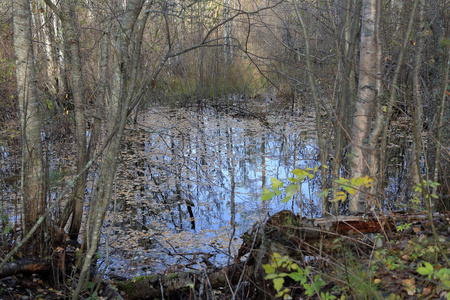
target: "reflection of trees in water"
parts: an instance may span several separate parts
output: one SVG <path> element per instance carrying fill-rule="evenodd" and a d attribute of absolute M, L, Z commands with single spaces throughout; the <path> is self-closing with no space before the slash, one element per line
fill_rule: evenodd
<path fill-rule="evenodd" d="M 264 216 L 259 198 L 263 181 L 268 181 L 270 175 L 284 179 L 291 175 L 288 171 L 305 163 L 304 157 L 313 158 L 315 154 L 312 148 L 307 145 L 312 142 L 297 134 L 297 127 L 281 126 L 263 127 L 258 120 L 237 120 L 225 115 L 219 116 L 205 111 L 201 114 L 180 109 L 171 111 L 172 117 L 163 117 L 157 113 L 148 115 L 142 123 L 145 127 L 140 130 L 130 131 L 122 149 L 122 165 L 118 174 L 119 198 L 121 202 L 122 226 L 127 227 L 131 230 L 144 230 L 163 244 L 165 239 L 175 246 L 175 239 L 170 237 L 186 232 L 194 233 L 198 236 L 204 234 L 205 243 L 202 247 L 207 246 L 207 240 L 220 240 L 224 250 L 230 240 L 243 232 Z M 267 208 L 271 215 L 281 209 L 289 208 L 274 201 Z M 226 233 L 223 237 L 215 238 L 213 231 Z M 280 118 L 277 123 L 285 123 Z"/>

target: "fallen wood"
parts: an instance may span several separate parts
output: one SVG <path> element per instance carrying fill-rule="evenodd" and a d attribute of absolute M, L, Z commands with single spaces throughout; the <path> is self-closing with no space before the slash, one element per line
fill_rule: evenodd
<path fill-rule="evenodd" d="M 0 278 L 3 278 L 15 275 L 24 273 L 29 274 L 33 274 L 49 272 L 52 267 L 50 261 L 43 261 L 31 260 L 23 259 L 25 260 L 20 260 L 8 263 L 0 270 Z"/>
<path fill-rule="evenodd" d="M 124 291 L 129 299 L 152 299 L 183 294 L 189 294 L 194 291 L 198 296 L 202 291 L 206 291 L 210 288 L 214 289 L 227 286 L 227 282 L 235 284 L 240 277 L 243 264 L 235 264 L 233 265 L 208 271 L 204 269 L 187 272 L 180 272 L 163 275 L 155 275 L 138 277 L 118 284 L 119 288 Z"/>
<path fill-rule="evenodd" d="M 341 216 L 333 216 L 315 219 L 301 218 L 290 211 L 284 210 L 272 216 L 263 224 L 257 224 L 242 236 L 243 242 L 238 254 L 238 259 L 252 251 L 258 251 L 258 259 L 262 260 L 261 251 L 266 252 L 263 256 L 278 251 L 285 255 L 293 255 L 299 251 L 320 255 L 324 251 L 330 251 L 336 246 L 335 242 L 338 237 L 342 238 L 342 243 L 351 244 L 361 248 L 370 248 L 384 246 L 379 238 L 373 239 L 374 235 L 379 233 L 384 239 L 397 232 L 397 225 L 404 223 L 418 224 L 429 222 L 426 214 L 418 214 L 394 213 L 383 215 Z M 434 221 L 450 228 L 450 212 L 433 214 Z"/>

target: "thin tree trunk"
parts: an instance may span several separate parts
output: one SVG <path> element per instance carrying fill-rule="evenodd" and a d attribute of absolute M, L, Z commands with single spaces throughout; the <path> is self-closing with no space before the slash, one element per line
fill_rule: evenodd
<path fill-rule="evenodd" d="M 336 135 L 335 139 L 334 156 L 332 173 L 334 178 L 339 178 L 342 158 L 346 142 L 345 138 L 349 136 L 349 127 L 352 125 L 347 121 L 351 120 L 354 114 L 355 94 L 354 58 L 357 41 L 357 37 L 359 30 L 359 22 L 361 10 L 361 5 L 357 4 L 351 12 L 351 1 L 347 0 L 345 10 L 345 15 L 343 25 L 342 42 L 339 42 L 343 45 L 341 61 L 341 75 L 340 91 L 338 99 L 335 109 L 337 113 Z M 332 180 L 332 199 L 336 199 L 339 186 L 337 182 Z M 333 202 L 333 206 L 332 211 L 333 215 L 338 215 L 339 202 Z M 350 26 L 350 15 L 354 16 L 352 26 Z"/>
<path fill-rule="evenodd" d="M 69 74 L 71 89 L 75 107 L 74 111 L 75 115 L 75 130 L 77 150 L 77 154 L 76 165 L 78 174 L 83 169 L 89 159 L 87 155 L 86 123 L 85 118 L 84 87 L 83 81 L 80 42 L 76 26 L 78 22 L 75 10 L 74 3 L 69 1 L 62 1 L 60 10 L 49 0 L 44 0 L 47 4 L 58 16 L 62 24 L 66 41 L 67 41 L 69 49 L 69 62 L 70 70 Z M 69 230 L 69 236 L 71 240 L 77 240 L 82 220 L 84 197 L 86 185 L 87 172 L 83 172 L 76 184 L 74 191 L 72 205 L 72 218 Z"/>
<path fill-rule="evenodd" d="M 105 152 L 105 156 L 102 160 L 99 173 L 98 179 L 95 185 L 89 215 L 85 240 L 86 238 L 87 251 L 82 266 L 77 286 L 72 299 L 77 300 L 88 279 L 90 266 L 99 244 L 103 222 L 113 191 L 118 156 L 120 152 L 120 145 L 128 116 L 132 108 L 132 98 L 136 96 L 134 88 L 136 85 L 137 76 L 134 76 L 134 83 L 127 80 L 129 71 L 133 74 L 134 70 L 129 70 L 129 67 L 138 68 L 138 64 L 134 64 L 135 61 L 139 61 L 140 51 L 135 52 L 133 56 L 134 60 L 128 58 L 130 40 L 133 36 L 135 25 L 142 8 L 145 0 L 130 0 L 117 25 L 118 32 L 115 38 L 115 44 L 117 47 L 115 53 L 112 73 L 111 92 L 111 97 L 108 112 L 108 117 L 106 129 L 109 133 L 116 132 Z M 144 14 L 145 22 L 141 22 L 141 26 L 145 26 L 148 14 Z M 109 8 L 120 7 L 122 5 L 113 5 Z M 111 10 L 111 15 L 116 15 L 117 12 Z M 143 41 L 136 41 L 139 44 Z M 142 38 L 141 34 L 138 38 Z"/>
<path fill-rule="evenodd" d="M 77 16 L 75 12 L 74 3 L 69 1 L 61 1 L 61 12 L 63 17 L 61 20 L 68 44 L 70 56 L 69 60 L 70 66 L 69 76 L 70 80 L 75 109 L 75 130 L 77 150 L 77 174 L 81 171 L 89 159 L 87 156 L 86 127 L 85 115 L 84 90 L 82 68 L 81 54 L 79 37 L 77 31 L 76 24 L 78 24 Z M 73 197 L 72 219 L 69 231 L 69 236 L 71 240 L 76 240 L 78 236 L 82 221 L 83 207 L 86 184 L 87 171 L 78 180 L 75 187 Z"/>
<path fill-rule="evenodd" d="M 30 4 L 28 0 L 18 0 L 13 3 L 14 47 L 16 58 L 16 66 L 17 88 L 20 116 L 22 136 L 22 205 L 24 209 L 24 213 L 23 217 L 24 221 L 23 236 L 29 231 L 44 212 L 46 203 L 45 199 L 44 178 L 44 172 L 41 137 L 41 128 L 38 105 L 35 66 L 32 42 Z M 40 247 L 32 247 L 34 255 Z M 38 232 L 37 237 L 43 237 Z"/>
<path fill-rule="evenodd" d="M 311 62 L 310 50 L 310 46 L 308 34 L 305 22 L 304 22 L 302 14 L 299 10 L 299 8 L 296 0 L 294 0 L 294 4 L 296 16 L 299 21 L 300 22 L 305 41 L 306 59 L 307 68 L 309 83 L 314 103 L 316 123 L 317 137 L 318 135 L 319 153 L 320 161 L 321 165 L 326 167 L 327 161 L 327 155 L 325 139 L 323 133 L 319 100 L 316 89 L 315 82 L 313 75 L 313 68 Z M 330 206 L 328 199 L 325 195 L 322 200 L 322 213 L 325 217 L 325 215 L 329 214 Z M 327 182 L 326 169 L 323 167 L 321 169 L 321 173 L 322 189 L 326 189 Z"/>
<path fill-rule="evenodd" d="M 447 89 L 449 77 L 450 61 L 450 46 L 444 51 L 443 58 L 443 67 L 442 78 L 440 96 L 440 101 L 437 121 L 436 126 L 437 126 L 436 139 L 435 161 L 432 179 L 435 182 L 439 182 L 440 160 L 441 150 L 443 147 L 441 143 L 443 138 L 442 134 L 442 130 L 444 126 L 444 115 L 446 102 L 448 106 L 448 101 L 449 97 L 447 93 Z M 436 195 L 437 193 L 437 187 L 433 187 L 432 193 Z M 437 205 L 436 200 L 432 204 L 435 208 Z"/>
<path fill-rule="evenodd" d="M 406 48 L 410 40 L 410 36 L 417 6 L 419 0 L 415 0 L 413 8 L 406 33 L 404 37 L 397 64 L 391 84 L 391 88 L 389 101 L 387 105 L 383 126 L 381 134 L 381 138 L 380 153 L 385 153 L 386 151 L 388 135 L 389 126 L 391 117 L 392 117 L 393 107 L 397 97 L 397 89 L 398 79 L 403 62 L 405 54 Z M 379 174 L 377 182 L 378 187 L 382 188 L 383 183 L 384 167 L 386 164 L 386 156 L 381 156 L 379 163 Z"/>
<path fill-rule="evenodd" d="M 421 89 L 422 84 L 420 78 L 420 73 L 422 69 L 422 59 L 425 33 L 424 24 L 424 9 L 425 5 L 424 0 L 419 0 L 419 11 L 418 16 L 419 20 L 418 29 L 418 36 L 416 46 L 415 64 L 413 74 L 413 85 L 414 105 L 410 108 L 414 110 L 415 117 L 412 122 L 415 122 L 414 130 L 418 130 L 417 134 L 418 136 L 417 145 L 415 145 L 416 141 L 415 138 L 413 141 L 414 145 L 412 151 L 413 150 L 410 168 L 412 173 L 412 184 L 418 184 L 421 176 L 420 175 L 421 171 L 419 167 L 421 165 L 416 160 L 416 158 L 420 158 L 423 154 L 414 152 L 417 150 L 422 150 L 423 110 L 423 103 Z M 416 191 L 411 195 L 415 198 L 420 198 L 420 194 Z M 412 190 L 411 186 L 410 190 Z"/>

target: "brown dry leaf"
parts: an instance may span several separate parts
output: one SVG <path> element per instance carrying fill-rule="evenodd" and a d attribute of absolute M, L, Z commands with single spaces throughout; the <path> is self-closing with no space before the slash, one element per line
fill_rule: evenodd
<path fill-rule="evenodd" d="M 426 296 L 431 294 L 432 290 L 430 287 L 425 287 L 422 292 L 422 296 Z"/>
<path fill-rule="evenodd" d="M 404 279 L 403 278 L 402 283 L 405 287 L 408 295 L 411 296 L 415 295 L 417 290 L 415 284 L 415 280 L 414 278 L 410 278 L 408 279 Z"/>
<path fill-rule="evenodd" d="M 412 228 L 414 233 L 418 233 L 422 231 L 420 227 L 414 227 Z"/>

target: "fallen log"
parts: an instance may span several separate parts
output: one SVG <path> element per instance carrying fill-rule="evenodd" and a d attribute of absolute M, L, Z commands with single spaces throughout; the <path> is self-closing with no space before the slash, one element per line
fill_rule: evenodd
<path fill-rule="evenodd" d="M 198 298 L 202 293 L 206 293 L 210 288 L 215 289 L 226 286 L 237 282 L 242 274 L 241 270 L 245 268 L 243 264 L 233 264 L 233 265 L 221 268 L 217 268 L 213 270 L 196 270 L 188 272 L 178 272 L 165 275 L 154 275 L 138 277 L 127 281 L 123 283 L 118 283 L 119 289 L 123 290 L 129 299 L 152 299 L 164 297 L 172 297 L 176 295 L 195 293 Z"/>
<path fill-rule="evenodd" d="M 50 272 L 52 267 L 50 261 L 42 261 L 23 259 L 25 260 L 20 260 L 12 262 L 5 264 L 1 270 L 0 268 L 0 278 L 3 278 L 19 274 L 34 274 L 41 273 Z"/>
<path fill-rule="evenodd" d="M 301 218 L 290 211 L 285 210 L 279 212 L 272 216 L 263 224 L 257 224 L 242 236 L 243 243 L 238 253 L 239 259 L 249 252 L 259 252 L 258 259 L 262 259 L 261 255 L 267 257 L 267 253 L 279 252 L 284 255 L 294 255 L 300 251 L 321 255 L 322 251 L 329 252 L 336 246 L 336 238 L 342 238 L 341 243 L 355 245 L 359 248 L 383 247 L 383 240 L 379 237 L 388 238 L 397 232 L 397 226 L 404 223 L 411 223 L 411 225 L 418 225 L 429 222 L 426 214 L 409 214 L 400 212 L 383 215 L 339 216 L 333 216 L 315 219 Z M 433 213 L 434 221 L 440 224 L 443 231 L 447 231 L 450 226 L 450 212 Z"/>

